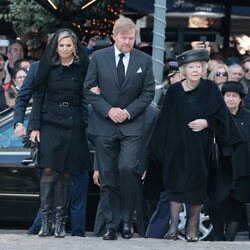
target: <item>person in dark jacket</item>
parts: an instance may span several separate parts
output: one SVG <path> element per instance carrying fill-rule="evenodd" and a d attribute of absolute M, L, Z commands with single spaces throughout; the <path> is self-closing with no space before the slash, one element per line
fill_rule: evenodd
<path fill-rule="evenodd" d="M 229 195 L 222 201 L 212 205 L 209 214 L 212 223 L 214 227 L 215 235 L 217 240 L 233 241 L 235 239 L 237 232 L 243 229 L 249 230 L 247 223 L 247 217 L 245 203 L 250 202 L 250 112 L 243 107 L 243 99 L 246 94 L 243 86 L 241 83 L 233 81 L 229 81 L 224 84 L 221 91 L 224 96 L 225 102 L 234 118 L 235 123 L 241 134 L 244 140 L 244 142 L 240 144 L 232 155 L 233 175 L 233 181 Z"/>
<path fill-rule="evenodd" d="M 1 84 L 0 86 L 0 112 L 3 111 L 7 108 L 5 95 L 5 91 L 3 86 Z"/>
<path fill-rule="evenodd" d="M 40 194 L 41 198 L 42 225 L 38 235 L 41 236 L 48 236 L 52 234 L 52 224 L 53 202 L 56 184 L 60 183 L 57 190 L 57 197 L 55 213 L 55 237 L 64 237 L 66 217 L 71 193 L 71 175 L 74 173 L 80 173 L 91 169 L 91 162 L 86 133 L 86 126 L 84 116 L 84 110 L 82 104 L 84 97 L 83 84 L 88 64 L 88 58 L 83 52 L 80 41 L 76 37 L 75 33 L 68 29 L 60 29 L 54 34 L 47 47 L 43 56 L 40 61 L 35 83 L 33 87 L 33 107 L 30 119 L 30 127 L 31 131 L 30 138 L 31 142 L 39 142 L 38 166 L 42 169 Z"/>
<path fill-rule="evenodd" d="M 146 238 L 163 238 L 169 228 L 170 214 L 170 202 L 168 196 L 168 190 L 163 190 L 158 197 L 154 198 L 150 197 L 149 200 L 157 201 L 157 206 L 149 221 L 145 235 Z M 169 68 L 167 76 L 167 87 L 171 85 L 182 80 L 182 76 L 179 71 L 178 64 L 177 66 L 177 61 L 173 59 L 169 59 L 168 66 Z M 144 195 L 150 190 L 153 191 L 154 195 L 157 194 L 155 189 L 152 190 L 152 183 L 149 183 L 149 185 L 146 185 L 148 179 L 153 179 L 151 173 L 148 178 L 146 174 L 146 180 L 144 183 L 145 188 Z M 162 103 L 168 88 L 166 88 L 161 97 L 159 104 L 163 104 Z M 151 164 L 152 172 L 156 173 L 155 169 L 156 165 L 151 159 Z M 159 185 L 154 185 L 154 187 L 158 187 L 158 190 L 161 190 L 162 187 Z M 160 180 L 156 177 L 157 184 Z"/>
<path fill-rule="evenodd" d="M 169 87 L 162 107 L 149 143 L 149 151 L 162 165 L 163 185 L 169 192 L 171 219 L 170 227 L 164 239 L 171 239 L 176 240 L 178 236 L 178 231 L 179 215 L 182 203 L 188 204 L 186 235 L 187 242 L 198 242 L 198 237 L 197 225 L 198 223 L 201 206 L 205 201 L 207 190 L 208 177 L 210 158 L 215 135 L 221 144 L 228 146 L 233 145 L 241 141 L 241 137 L 234 123 L 230 118 L 230 114 L 225 104 L 221 94 L 217 86 L 209 80 L 201 79 L 206 72 L 210 53 L 206 50 L 190 50 L 183 53 L 177 57 L 178 65 L 181 73 L 186 79 Z M 231 153 L 228 148 L 227 153 Z"/>
<path fill-rule="evenodd" d="M 39 62 L 35 62 L 30 65 L 30 66 L 29 70 L 22 86 L 20 90 L 16 99 L 14 110 L 14 120 L 15 134 L 17 137 L 21 137 L 26 135 L 26 129 L 23 124 L 26 109 L 32 97 L 32 87 L 34 83 L 36 76 L 39 64 Z"/>
<path fill-rule="evenodd" d="M 244 76 L 241 78 L 240 83 L 243 84 L 246 95 L 244 98 L 244 107 L 249 110 L 250 108 L 250 58 L 248 55 L 245 60 L 242 63 L 242 64 L 244 71 Z"/>
<path fill-rule="evenodd" d="M 9 108 L 13 108 L 15 105 L 15 101 L 18 94 L 22 86 L 27 74 L 27 70 L 24 68 L 20 68 L 16 69 L 13 69 L 12 73 L 14 74 L 11 77 L 11 81 L 9 82 L 4 85 L 5 91 L 5 93 L 6 103 Z"/>
<path fill-rule="evenodd" d="M 89 181 L 89 175 L 87 171 L 83 173 L 74 173 L 72 176 L 73 187 L 72 188 L 72 193 L 70 209 L 71 227 L 71 232 L 72 236 L 77 236 L 84 237 L 85 235 L 86 208 L 88 187 Z M 26 109 L 29 104 L 32 97 L 32 87 L 35 83 L 35 80 L 39 65 L 39 61 L 38 61 L 31 64 L 28 73 L 20 90 L 16 99 L 14 110 L 14 120 L 15 134 L 17 137 L 21 137 L 26 136 L 26 129 L 23 124 Z M 28 230 L 27 234 L 38 234 L 41 226 L 41 215 L 39 210 L 35 219 L 32 225 Z M 88 105 L 85 98 L 82 103 L 84 111 L 84 118 L 87 126 L 88 116 L 89 116 Z"/>
<path fill-rule="evenodd" d="M 113 46 L 94 52 L 91 58 L 85 81 L 86 98 L 93 108 L 89 121 L 88 132 L 95 137 L 97 167 L 100 173 L 100 196 L 103 213 L 107 222 L 106 226 L 107 230 L 102 240 L 117 240 L 117 230 L 120 222 L 120 218 L 116 217 L 117 211 L 121 211 L 122 227 L 122 237 L 126 239 L 133 237 L 133 231 L 132 222 L 134 207 L 134 199 L 140 188 L 139 161 L 143 130 L 145 125 L 145 112 L 147 107 L 154 97 L 154 77 L 152 69 L 152 60 L 150 56 L 133 48 L 136 35 L 136 27 L 132 20 L 128 18 L 122 17 L 116 20 L 113 29 L 113 37 L 115 42 Z M 101 94 L 97 95 L 90 90 L 94 87 L 99 87 Z M 116 173 L 119 168 L 119 179 L 116 178 Z"/>

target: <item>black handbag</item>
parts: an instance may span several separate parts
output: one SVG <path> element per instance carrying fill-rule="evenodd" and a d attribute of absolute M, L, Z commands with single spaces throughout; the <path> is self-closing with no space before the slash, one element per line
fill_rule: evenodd
<path fill-rule="evenodd" d="M 219 168 L 220 166 L 220 154 L 219 147 L 217 143 L 215 136 L 214 138 L 213 145 L 211 155 L 211 167 L 214 168 Z"/>
<path fill-rule="evenodd" d="M 213 147 L 210 156 L 210 163 L 208 172 L 207 187 L 207 194 L 210 200 L 214 202 L 219 202 L 226 198 L 229 193 L 233 178 L 232 177 L 232 170 L 231 159 L 232 158 L 223 156 L 222 151 L 219 144 L 217 143 L 215 139 L 214 138 Z"/>

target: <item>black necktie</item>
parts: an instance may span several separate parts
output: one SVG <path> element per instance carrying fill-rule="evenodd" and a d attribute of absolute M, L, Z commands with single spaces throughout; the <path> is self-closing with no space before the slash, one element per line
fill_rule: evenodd
<path fill-rule="evenodd" d="M 119 60 L 117 68 L 117 71 L 118 81 L 121 88 L 123 84 L 125 79 L 125 68 L 123 62 L 123 58 L 125 55 L 124 53 L 120 53 L 119 56 L 120 57 Z"/>

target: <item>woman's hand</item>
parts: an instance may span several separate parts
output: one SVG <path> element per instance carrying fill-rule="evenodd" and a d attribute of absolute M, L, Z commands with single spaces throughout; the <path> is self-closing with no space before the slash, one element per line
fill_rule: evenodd
<path fill-rule="evenodd" d="M 206 119 L 197 119 L 193 121 L 188 124 L 188 126 L 193 130 L 191 131 L 198 132 L 199 132 L 208 127 L 208 123 L 207 123 Z"/>
<path fill-rule="evenodd" d="M 31 141 L 35 143 L 36 142 L 40 142 L 40 131 L 38 130 L 33 130 L 30 135 L 30 139 L 29 137 L 30 141 Z"/>
<path fill-rule="evenodd" d="M 90 90 L 91 92 L 97 95 L 100 95 L 101 91 L 100 93 L 100 89 L 97 85 L 96 87 L 92 87 Z"/>

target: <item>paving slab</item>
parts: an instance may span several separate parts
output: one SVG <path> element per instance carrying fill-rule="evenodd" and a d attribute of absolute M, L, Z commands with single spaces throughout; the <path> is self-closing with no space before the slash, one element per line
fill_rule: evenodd
<path fill-rule="evenodd" d="M 118 240 L 112 241 L 103 241 L 102 238 L 92 237 L 78 237 L 66 236 L 65 238 L 59 239 L 52 237 L 46 237 L 42 238 L 37 236 L 29 236 L 24 233 L 6 233 L 0 232 L 0 250 L 192 250 L 209 250 L 224 250 L 250 250 L 250 241 L 219 242 L 202 241 L 195 243 L 189 243 L 185 241 L 180 240 L 174 241 L 163 240 L 159 239 L 154 239 L 134 238 L 127 240 L 118 237 Z"/>

